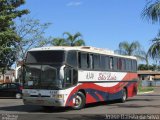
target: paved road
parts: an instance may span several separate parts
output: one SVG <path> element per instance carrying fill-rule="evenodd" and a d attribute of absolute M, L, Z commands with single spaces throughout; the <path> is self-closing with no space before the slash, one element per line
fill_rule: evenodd
<path fill-rule="evenodd" d="M 0 99 L 0 113 L 1 115 L 10 114 L 22 114 L 29 115 L 28 113 L 32 114 L 33 115 L 41 115 L 41 118 L 45 117 L 45 118 L 48 117 L 48 113 L 55 116 L 60 114 L 63 120 L 63 115 L 73 118 L 75 118 L 72 116 L 77 115 L 81 116 L 84 115 L 96 115 L 100 114 L 99 115 L 105 114 L 103 115 L 110 114 L 160 114 L 160 88 L 156 87 L 153 93 L 144 94 L 138 95 L 128 100 L 127 102 L 123 103 L 119 103 L 116 101 L 114 101 L 106 103 L 107 102 L 100 103 L 88 104 L 84 109 L 80 110 L 73 110 L 70 108 L 57 108 L 51 111 L 46 111 L 42 108 L 38 106 L 33 106 L 23 105 L 23 104 L 22 100 L 12 99 Z M 43 113 L 43 117 L 42 116 Z"/>

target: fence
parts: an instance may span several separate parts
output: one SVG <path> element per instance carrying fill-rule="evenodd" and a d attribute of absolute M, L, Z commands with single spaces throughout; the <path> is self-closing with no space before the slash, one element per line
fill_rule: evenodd
<path fill-rule="evenodd" d="M 151 86 L 155 87 L 160 86 L 160 80 L 149 81 L 147 80 L 142 80 L 142 86 L 145 87 Z"/>

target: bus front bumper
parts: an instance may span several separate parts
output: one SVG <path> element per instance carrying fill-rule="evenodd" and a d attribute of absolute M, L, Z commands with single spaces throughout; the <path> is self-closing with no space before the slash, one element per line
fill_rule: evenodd
<path fill-rule="evenodd" d="M 62 99 L 54 99 L 50 97 L 23 97 L 23 103 L 26 105 L 32 105 L 47 106 L 51 106 L 64 107 L 65 106 L 64 102 L 66 102 Z"/>

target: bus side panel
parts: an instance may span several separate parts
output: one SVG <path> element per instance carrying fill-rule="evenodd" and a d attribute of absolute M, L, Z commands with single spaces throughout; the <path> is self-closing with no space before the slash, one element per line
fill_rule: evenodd
<path fill-rule="evenodd" d="M 137 86 L 137 82 L 131 82 L 131 84 L 127 87 L 128 97 L 132 97 L 136 95 L 137 95 L 137 90 L 138 92 L 137 88 L 138 90 Z"/>
<path fill-rule="evenodd" d="M 74 88 L 71 92 L 66 102 L 66 106 L 72 106 L 73 104 L 73 99 L 76 93 L 80 90 L 84 90 L 85 92 L 86 99 L 86 103 L 92 103 L 102 101 L 113 100 L 118 99 L 122 97 L 122 92 L 123 88 L 127 88 L 128 97 L 132 97 L 132 96 L 136 95 L 137 89 L 137 84 L 136 80 L 137 78 L 137 74 L 135 73 L 127 73 L 125 77 L 121 80 L 123 81 L 114 81 L 110 82 L 100 83 L 89 82 L 81 83 Z"/>
<path fill-rule="evenodd" d="M 86 103 L 91 103 L 103 101 L 112 100 L 121 98 L 122 94 L 122 92 L 123 86 L 130 84 L 128 83 L 130 82 L 126 83 L 128 82 L 123 82 L 123 85 L 120 89 L 119 87 L 121 83 L 122 86 L 122 82 L 119 82 L 116 86 L 110 87 L 104 87 L 97 85 L 93 83 L 84 83 L 78 86 L 74 89 L 72 91 L 68 97 L 67 101 L 66 102 L 66 106 L 71 106 L 75 105 L 73 103 L 73 98 L 74 98 L 76 93 L 80 90 L 84 90 L 85 92 L 86 99 Z M 102 84 L 104 84 L 103 82 Z"/>

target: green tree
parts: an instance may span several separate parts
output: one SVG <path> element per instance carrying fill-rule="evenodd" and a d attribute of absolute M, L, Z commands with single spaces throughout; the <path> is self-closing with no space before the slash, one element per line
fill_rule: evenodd
<path fill-rule="evenodd" d="M 156 59 L 158 58 L 159 60 L 160 56 L 160 31 L 159 34 L 156 36 L 158 37 L 156 37 L 152 40 L 152 44 L 149 48 L 148 50 L 148 54 L 151 58 Z"/>
<path fill-rule="evenodd" d="M 145 64 L 139 64 L 138 66 L 138 70 L 149 70 L 149 66 L 148 66 Z"/>
<path fill-rule="evenodd" d="M 141 61 L 145 61 L 147 67 L 149 64 L 149 57 L 148 53 L 144 52 L 146 51 L 141 51 L 139 57 Z"/>
<path fill-rule="evenodd" d="M 68 46 L 68 45 L 65 39 L 63 38 L 55 38 L 51 41 L 51 45 L 56 46 Z"/>
<path fill-rule="evenodd" d="M 20 37 L 18 36 L 14 30 L 15 29 L 13 25 L 14 25 L 14 19 L 28 13 L 28 10 L 18 10 L 17 8 L 25 3 L 25 0 L 0 0 L 0 61 L 4 66 L 2 67 L 8 67 L 12 65 L 15 59 L 14 55 L 15 53 L 15 49 L 16 43 L 20 41 Z"/>
<path fill-rule="evenodd" d="M 80 37 L 82 37 L 81 33 L 78 32 L 74 34 L 73 35 L 68 32 L 64 32 L 63 34 L 67 36 L 66 41 L 69 46 L 81 46 L 85 45 L 85 43 L 83 39 Z"/>
<path fill-rule="evenodd" d="M 143 11 L 142 10 L 142 14 L 143 18 L 145 18 L 152 21 L 154 23 L 160 21 L 160 0 L 150 0 L 146 5 Z"/>
<path fill-rule="evenodd" d="M 136 41 L 129 43 L 126 41 L 122 41 L 124 42 L 120 42 L 119 45 L 119 49 L 115 51 L 117 53 L 123 55 L 133 56 L 138 57 L 136 58 L 142 61 L 144 61 L 145 60 L 148 65 L 148 56 L 145 56 L 145 53 L 142 49 L 141 51 L 141 46 L 139 42 L 137 41 Z"/>
<path fill-rule="evenodd" d="M 138 41 L 132 42 L 133 43 L 129 43 L 126 41 L 122 41 L 124 42 L 120 42 L 119 45 L 119 50 L 117 50 L 118 53 L 123 55 L 127 55 L 132 56 L 130 55 L 135 55 L 140 48 L 140 45 Z"/>

